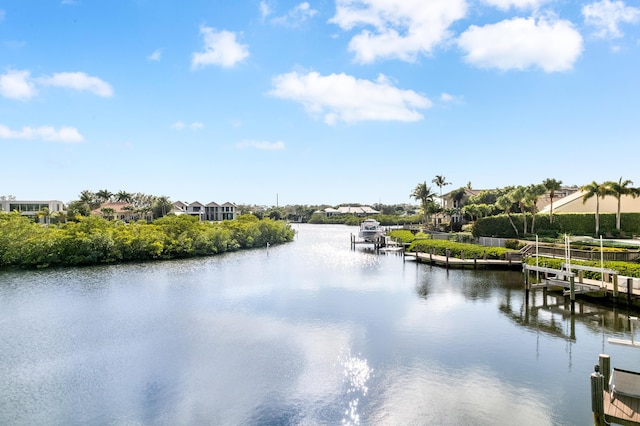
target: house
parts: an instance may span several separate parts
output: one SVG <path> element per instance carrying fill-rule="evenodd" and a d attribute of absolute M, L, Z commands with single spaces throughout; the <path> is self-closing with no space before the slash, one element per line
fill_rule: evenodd
<path fill-rule="evenodd" d="M 359 217 L 364 217 L 377 214 L 380 212 L 368 206 L 343 206 L 336 209 L 330 207 L 315 213 L 323 213 L 326 217 L 341 216 L 349 214 Z"/>
<path fill-rule="evenodd" d="M 100 207 L 91 211 L 91 214 L 103 217 L 107 219 L 111 219 L 120 220 L 127 223 L 138 220 L 153 221 L 153 214 L 151 211 L 147 210 L 142 211 L 134 208 L 129 202 L 105 202 L 100 205 Z"/>
<path fill-rule="evenodd" d="M 215 202 L 211 202 L 205 205 L 197 201 L 191 203 L 187 203 L 180 201 L 175 201 L 173 205 L 172 213 L 177 214 L 175 215 L 187 214 L 198 217 L 199 220 L 204 221 L 212 221 L 235 220 L 237 216 L 237 207 L 234 203 L 226 202 L 223 204 L 219 204 Z"/>
<path fill-rule="evenodd" d="M 0 211 L 7 212 L 11 212 L 16 211 L 23 215 L 31 217 L 35 220 L 38 216 L 38 213 L 44 211 L 44 209 L 48 209 L 48 213 L 51 214 L 65 211 L 65 207 L 63 202 L 57 200 L 41 201 L 26 201 L 18 200 L 0 199 Z"/>
<path fill-rule="evenodd" d="M 579 190 L 558 200 L 554 198 L 553 207 L 553 213 L 595 213 L 596 209 L 596 197 L 594 196 L 588 199 L 583 203 L 584 191 Z M 640 198 L 634 198 L 628 195 L 622 195 L 620 205 L 621 213 L 640 213 Z M 599 208 L 599 213 L 616 213 L 618 200 L 613 195 L 608 195 L 598 200 Z M 542 214 L 550 214 L 551 205 L 547 205 L 538 212 Z"/>

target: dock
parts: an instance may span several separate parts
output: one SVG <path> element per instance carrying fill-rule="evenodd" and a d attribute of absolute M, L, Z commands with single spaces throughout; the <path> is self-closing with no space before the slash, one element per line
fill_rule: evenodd
<path fill-rule="evenodd" d="M 545 293 L 551 288 L 562 288 L 562 295 L 570 297 L 572 313 L 574 309 L 576 296 L 580 294 L 588 294 L 595 297 L 604 297 L 611 296 L 615 303 L 620 299 L 626 299 L 626 304 L 631 305 L 635 299 L 640 298 L 640 291 L 637 287 L 638 279 L 621 275 L 616 270 L 563 263 L 559 269 L 523 264 L 524 282 L 526 294 L 533 289 L 542 289 Z M 584 271 L 597 272 L 601 274 L 602 280 L 584 278 Z M 535 281 L 531 278 L 534 273 L 538 277 Z"/>
<path fill-rule="evenodd" d="M 414 252 L 405 252 L 405 258 L 412 258 L 419 263 L 427 263 L 432 265 L 441 266 L 448 268 L 452 268 L 487 269 L 497 269 L 501 268 L 514 269 L 520 269 L 522 265 L 522 258 L 516 255 L 520 254 L 515 252 L 505 260 L 479 258 L 475 257 L 470 259 L 458 258 L 447 256 L 437 255 L 432 252 L 428 253 Z"/>
<path fill-rule="evenodd" d="M 590 375 L 591 388 L 592 410 L 594 417 L 594 426 L 604 426 L 612 423 L 630 426 L 640 426 L 640 396 L 637 392 L 640 378 L 639 373 L 626 371 L 622 370 L 623 373 L 633 376 L 632 382 L 621 383 L 620 386 L 625 388 L 623 392 L 618 391 L 618 385 L 613 386 L 610 382 L 615 369 L 611 370 L 611 360 L 608 354 L 600 354 L 598 362 L 594 367 L 595 372 Z"/>

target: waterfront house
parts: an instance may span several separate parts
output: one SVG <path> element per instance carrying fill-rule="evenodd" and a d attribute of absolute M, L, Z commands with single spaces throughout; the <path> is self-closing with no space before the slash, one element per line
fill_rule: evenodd
<path fill-rule="evenodd" d="M 219 204 L 213 201 L 205 205 L 197 201 L 190 203 L 179 201 L 173 202 L 173 208 L 172 213 L 177 215 L 188 214 L 197 217 L 202 221 L 212 221 L 235 220 L 237 216 L 237 207 L 234 203 L 227 202 Z"/>
<path fill-rule="evenodd" d="M 0 211 L 7 212 L 11 212 L 16 211 L 23 215 L 28 216 L 36 220 L 40 212 L 46 211 L 48 215 L 60 212 L 61 213 L 65 211 L 65 207 L 63 202 L 58 200 L 40 201 L 26 201 L 20 200 L 0 199 Z"/>

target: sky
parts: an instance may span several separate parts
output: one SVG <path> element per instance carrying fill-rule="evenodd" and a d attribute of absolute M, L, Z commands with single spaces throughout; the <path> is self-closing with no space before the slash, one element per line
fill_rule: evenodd
<path fill-rule="evenodd" d="M 628 178 L 640 186 L 640 0 L 331 0 L 293 1 L 271 0 L 226 1 L 110 0 L 0 0 L 0 195 L 12 195 L 21 200 L 77 200 L 82 190 L 108 190 L 168 196 L 171 200 L 266 205 L 365 203 L 417 203 L 409 196 L 418 183 L 430 183 L 437 174 L 446 178 L 445 192 L 470 184 L 474 190 L 537 183 L 551 177 L 571 186 Z"/>

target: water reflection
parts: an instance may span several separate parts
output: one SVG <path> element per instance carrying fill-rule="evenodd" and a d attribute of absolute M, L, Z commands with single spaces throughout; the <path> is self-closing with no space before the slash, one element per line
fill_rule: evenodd
<path fill-rule="evenodd" d="M 576 316 L 568 315 L 561 301 L 532 292 L 529 301 L 524 298 L 522 275 L 514 272 L 449 270 L 404 261 L 401 257 L 349 249 L 349 227 L 301 225 L 294 244 L 226 255 L 212 258 L 79 269 L 0 273 L 0 424 L 22 425 L 127 424 L 225 425 L 246 424 L 323 424 L 554 425 L 589 424 L 587 379 L 599 352 L 608 352 L 618 367 L 637 370 L 637 357 L 610 347 L 605 339 L 612 335 L 629 338 L 625 312 L 579 305 Z"/>

